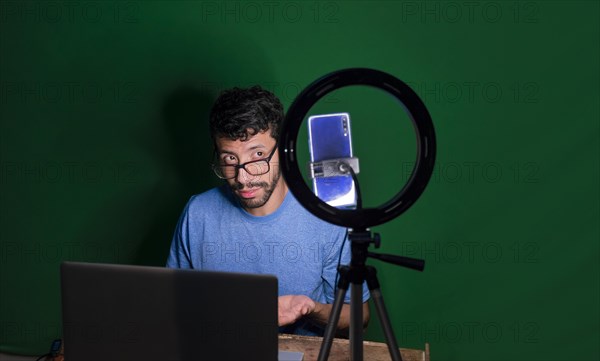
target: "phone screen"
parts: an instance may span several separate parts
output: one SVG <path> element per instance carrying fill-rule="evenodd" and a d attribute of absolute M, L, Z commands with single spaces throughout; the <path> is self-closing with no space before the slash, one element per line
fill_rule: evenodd
<path fill-rule="evenodd" d="M 348 113 L 337 113 L 333 114 L 317 115 L 309 117 L 308 123 L 309 131 L 309 149 L 311 158 L 311 162 L 317 162 L 332 159 L 353 157 L 351 135 L 350 118 Z M 350 208 L 356 206 L 356 194 L 353 180 L 351 175 L 338 175 L 340 176 L 322 177 L 317 177 L 313 179 L 313 191 L 318 198 L 332 206 L 340 208 Z"/>

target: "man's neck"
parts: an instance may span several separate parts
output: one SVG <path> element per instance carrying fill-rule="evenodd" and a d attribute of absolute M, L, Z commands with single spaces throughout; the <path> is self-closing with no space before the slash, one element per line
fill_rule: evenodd
<path fill-rule="evenodd" d="M 259 208 L 245 209 L 248 213 L 254 216 L 265 216 L 269 215 L 273 213 L 280 207 L 284 200 L 286 196 L 288 191 L 288 187 L 283 178 L 281 178 L 266 204 Z"/>

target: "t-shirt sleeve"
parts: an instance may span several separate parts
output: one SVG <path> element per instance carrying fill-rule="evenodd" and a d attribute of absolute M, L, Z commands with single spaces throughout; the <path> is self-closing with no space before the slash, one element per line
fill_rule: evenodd
<path fill-rule="evenodd" d="M 170 251 L 166 263 L 166 267 L 171 268 L 178 268 L 189 269 L 194 268 L 191 259 L 189 246 L 190 242 L 189 235 L 189 210 L 191 199 L 184 209 L 180 217 L 173 235 Z"/>
<path fill-rule="evenodd" d="M 333 234 L 332 241 L 327 245 L 323 251 L 325 255 L 323 268 L 324 292 L 327 303 L 333 303 L 335 298 L 335 293 L 337 290 L 337 283 L 339 282 L 338 265 L 347 265 L 350 263 L 351 255 L 351 248 L 350 241 L 347 237 L 347 229 L 338 226 Z M 366 282 L 363 285 L 363 303 L 369 301 L 370 295 Z M 350 303 L 351 293 L 349 288 L 345 296 L 344 303 Z"/>

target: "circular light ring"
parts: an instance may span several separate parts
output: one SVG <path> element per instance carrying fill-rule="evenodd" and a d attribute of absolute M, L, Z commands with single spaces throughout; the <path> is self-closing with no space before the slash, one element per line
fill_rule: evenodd
<path fill-rule="evenodd" d="M 386 73 L 376 70 L 364 68 L 351 68 L 333 72 L 313 82 L 298 95 L 288 110 L 280 133 L 279 148 L 280 166 L 284 177 L 291 191 L 302 205 L 310 212 L 319 218 L 334 224 L 358 230 L 385 223 L 403 213 L 417 200 L 424 190 L 431 176 L 434 167 L 436 148 L 435 135 L 432 120 L 424 104 L 415 92 L 402 81 Z M 362 85 L 378 88 L 390 94 L 398 100 L 409 114 L 415 129 L 417 140 L 417 158 L 411 176 L 406 184 L 392 199 L 378 207 L 349 210 L 343 210 L 330 206 L 315 195 L 304 181 L 298 165 L 296 154 L 296 143 L 301 124 L 309 110 L 322 98 L 329 93 L 340 88 L 353 85 Z"/>

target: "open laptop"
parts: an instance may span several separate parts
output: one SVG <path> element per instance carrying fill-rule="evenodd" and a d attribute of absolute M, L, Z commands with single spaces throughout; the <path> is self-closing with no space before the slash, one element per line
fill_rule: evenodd
<path fill-rule="evenodd" d="M 215 360 L 278 360 L 277 280 L 274 276 L 173 269 L 155 267 L 69 262 L 64 262 L 61 267 L 62 302 L 65 360 L 89 361 L 94 360 L 111 361 L 158 360 L 162 361 Z"/>

